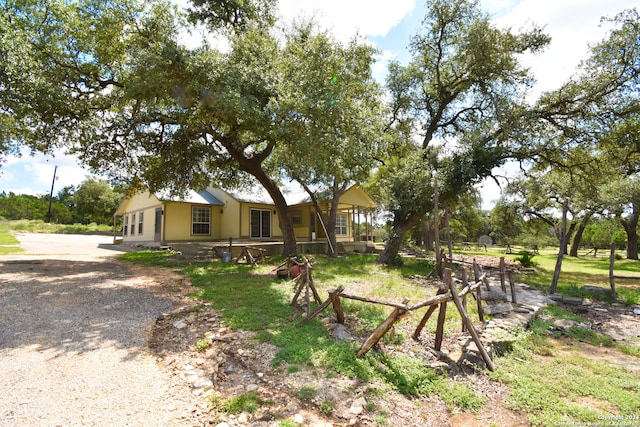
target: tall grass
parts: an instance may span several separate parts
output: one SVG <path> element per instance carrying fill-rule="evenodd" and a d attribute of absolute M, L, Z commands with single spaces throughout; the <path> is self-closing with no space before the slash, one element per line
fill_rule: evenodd
<path fill-rule="evenodd" d="M 99 225 L 95 223 L 87 224 L 55 224 L 49 223 L 39 220 L 11 220 L 13 221 L 2 220 L 0 223 L 7 231 L 15 231 L 37 233 L 67 233 L 72 234 L 111 233 L 113 230 L 113 226 L 103 224 Z"/>

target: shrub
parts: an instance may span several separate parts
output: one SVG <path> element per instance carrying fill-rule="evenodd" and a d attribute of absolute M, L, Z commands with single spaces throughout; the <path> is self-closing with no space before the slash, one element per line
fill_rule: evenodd
<path fill-rule="evenodd" d="M 515 260 L 520 263 L 523 267 L 528 268 L 530 268 L 536 266 L 537 264 L 533 259 L 536 255 L 532 252 L 528 251 L 524 251 L 522 252 L 521 252 L 520 256 L 516 257 Z"/>

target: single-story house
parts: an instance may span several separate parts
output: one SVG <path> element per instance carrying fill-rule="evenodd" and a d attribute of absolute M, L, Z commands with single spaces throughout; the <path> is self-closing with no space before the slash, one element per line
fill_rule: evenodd
<path fill-rule="evenodd" d="M 114 241 L 121 244 L 147 246 L 175 246 L 181 243 L 191 243 L 216 242 L 227 245 L 230 240 L 239 245 L 266 246 L 281 243 L 282 237 L 275 206 L 265 191 L 241 192 L 226 191 L 219 188 L 209 187 L 199 192 L 191 191 L 184 197 L 178 198 L 142 192 L 123 200 L 114 214 L 115 220 L 122 219 L 121 227 L 114 226 Z M 337 222 L 337 238 L 341 251 L 354 251 L 356 242 L 372 241 L 372 216 L 376 203 L 359 185 L 353 185 L 339 199 Z M 282 190 L 290 210 L 297 242 L 307 245 L 302 250 L 317 252 L 326 251 L 327 239 L 323 224 L 308 195 L 301 190 L 293 191 Z M 327 215 L 331 205 L 331 200 L 321 200 L 319 206 Z M 312 246 L 316 243 L 323 243 L 322 247 L 310 249 L 308 245 Z"/>

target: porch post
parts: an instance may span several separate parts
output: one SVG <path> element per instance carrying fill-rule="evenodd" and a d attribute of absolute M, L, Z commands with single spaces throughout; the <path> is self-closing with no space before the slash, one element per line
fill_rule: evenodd
<path fill-rule="evenodd" d="M 360 226 L 360 214 L 361 216 L 360 206 L 357 206 L 357 210 L 358 226 L 358 241 L 361 241 Z"/>

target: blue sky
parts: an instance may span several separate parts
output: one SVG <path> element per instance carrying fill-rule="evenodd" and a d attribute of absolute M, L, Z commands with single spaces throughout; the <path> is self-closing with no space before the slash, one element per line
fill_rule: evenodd
<path fill-rule="evenodd" d="M 523 64 L 532 69 L 538 81 L 531 95 L 534 99 L 540 92 L 557 88 L 572 75 L 578 62 L 587 57 L 589 44 L 598 43 L 605 35 L 605 28 L 600 28 L 600 17 L 605 16 L 612 17 L 620 11 L 638 6 L 638 0 L 481 0 L 482 6 L 493 18 L 496 25 L 517 30 L 535 24 L 543 26 L 552 37 L 551 46 L 541 55 L 522 58 Z M 286 22 L 297 16 L 314 16 L 322 26 L 333 31 L 337 38 L 346 41 L 357 32 L 376 46 L 379 51 L 379 59 L 373 74 L 380 79 L 384 78 L 387 61 L 391 59 L 407 60 L 406 48 L 410 37 L 416 32 L 425 13 L 423 0 L 280 0 L 280 14 Z M 66 186 L 80 184 L 88 174 L 77 163 L 74 158 L 58 153 L 54 156 L 37 155 L 33 157 L 26 153 L 21 157 L 10 156 L 7 162 L 0 167 L 0 191 L 13 192 L 19 194 L 49 194 L 55 165 L 58 169 L 54 193 Z M 499 196 L 500 190 L 491 180 L 480 187 L 484 200 L 483 207 L 489 207 Z M 510 167 L 502 173 L 510 174 Z"/>

